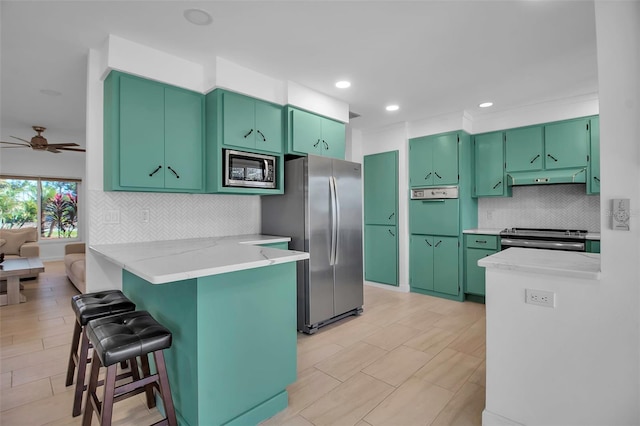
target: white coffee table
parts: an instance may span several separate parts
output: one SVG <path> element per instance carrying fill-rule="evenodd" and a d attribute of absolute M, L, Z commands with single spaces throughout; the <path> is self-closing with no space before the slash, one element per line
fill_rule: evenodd
<path fill-rule="evenodd" d="M 26 297 L 20 291 L 20 278 L 26 276 L 36 273 L 44 272 L 44 265 L 38 257 L 30 258 L 5 259 L 1 265 L 0 274 L 0 279 L 7 279 L 7 293 L 0 295 L 0 306 L 16 304 L 22 302 L 26 302 Z"/>

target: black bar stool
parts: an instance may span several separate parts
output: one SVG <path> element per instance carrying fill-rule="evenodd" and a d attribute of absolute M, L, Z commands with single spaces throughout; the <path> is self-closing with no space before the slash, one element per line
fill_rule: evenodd
<path fill-rule="evenodd" d="M 154 425 L 178 426 L 164 359 L 163 350 L 170 347 L 172 343 L 172 333 L 160 324 L 147 311 L 136 311 L 101 318 L 90 321 L 85 328 L 88 337 L 94 348 L 94 360 L 92 364 L 82 424 L 84 426 L 91 426 L 93 410 L 97 414 L 102 426 L 111 425 L 114 403 L 146 391 L 147 403 L 150 407 L 155 405 L 153 394 L 153 387 L 159 391 L 167 417 Z M 131 371 L 134 381 L 116 387 L 118 363 L 128 360 L 131 364 Z M 98 377 L 101 365 L 107 367 L 104 383 L 104 395 L 101 402 L 98 398 L 96 391 L 99 384 Z M 151 352 L 154 357 L 157 373 L 150 375 L 148 356 Z M 137 360 L 140 356 L 143 376 L 140 377 Z"/>
<path fill-rule="evenodd" d="M 76 315 L 76 319 L 66 378 L 66 386 L 72 385 L 76 366 L 78 371 L 77 375 L 72 414 L 74 418 L 81 414 L 82 397 L 85 387 L 86 366 L 91 361 L 88 357 L 90 344 L 86 334 L 86 325 L 90 320 L 135 310 L 135 305 L 120 290 L 109 290 L 92 293 L 75 295 L 71 299 L 71 305 Z M 77 352 L 80 345 L 80 353 Z"/>

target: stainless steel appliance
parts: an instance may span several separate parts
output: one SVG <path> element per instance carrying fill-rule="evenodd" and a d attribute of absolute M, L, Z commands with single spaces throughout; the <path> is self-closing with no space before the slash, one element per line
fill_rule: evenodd
<path fill-rule="evenodd" d="M 411 192 L 411 200 L 428 200 L 451 199 L 459 199 L 459 191 L 458 186 L 443 186 L 441 187 L 432 187 L 412 189 Z"/>
<path fill-rule="evenodd" d="M 224 165 L 223 169 L 224 175 L 224 186 L 233 187 L 245 187 L 272 188 L 276 188 L 276 157 L 272 156 L 245 152 L 233 150 L 224 150 Z"/>
<path fill-rule="evenodd" d="M 320 327 L 350 315 L 362 313 L 363 297 L 362 229 L 362 197 L 361 164 L 312 155 L 285 162 L 285 194 L 262 197 L 262 232 L 266 234 L 291 236 L 290 249 L 309 252 L 310 259 L 298 263 L 297 278 L 298 330 L 310 334 L 314 333 Z"/>
<path fill-rule="evenodd" d="M 583 252 L 586 251 L 586 237 L 587 231 L 583 230 L 536 229 L 530 228 L 507 228 L 500 232 L 502 249 L 513 247 L 533 248 Z"/>

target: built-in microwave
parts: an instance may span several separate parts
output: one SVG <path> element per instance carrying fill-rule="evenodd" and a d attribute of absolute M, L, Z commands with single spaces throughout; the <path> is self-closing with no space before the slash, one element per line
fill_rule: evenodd
<path fill-rule="evenodd" d="M 276 157 L 272 156 L 245 152 L 233 150 L 224 150 L 224 165 L 223 169 L 224 177 L 224 186 L 231 187 L 276 188 Z"/>

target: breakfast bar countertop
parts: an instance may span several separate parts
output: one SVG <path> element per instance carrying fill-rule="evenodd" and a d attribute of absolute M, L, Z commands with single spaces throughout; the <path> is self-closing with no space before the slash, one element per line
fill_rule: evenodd
<path fill-rule="evenodd" d="M 513 247 L 478 260 L 478 266 L 503 270 L 518 271 L 551 275 L 596 280 L 600 279 L 600 254 L 592 253 Z"/>
<path fill-rule="evenodd" d="M 246 235 L 161 241 L 90 245 L 90 250 L 126 270 L 131 272 L 153 284 L 161 284 L 195 278 L 226 273 L 307 259 L 309 258 L 309 253 L 261 246 L 265 244 L 288 242 L 291 238 L 256 234 Z"/>

